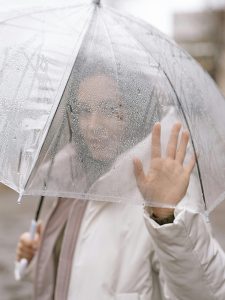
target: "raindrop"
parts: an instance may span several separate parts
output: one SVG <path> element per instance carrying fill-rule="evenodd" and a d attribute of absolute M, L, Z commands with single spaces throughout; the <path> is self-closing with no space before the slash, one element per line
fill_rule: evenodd
<path fill-rule="evenodd" d="M 17 204 L 21 204 L 23 195 L 22 192 L 19 196 L 18 201 L 17 199 Z"/>

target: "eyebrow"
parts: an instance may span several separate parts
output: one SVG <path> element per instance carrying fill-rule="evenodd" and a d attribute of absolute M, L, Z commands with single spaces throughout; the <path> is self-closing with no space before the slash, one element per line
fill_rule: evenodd
<path fill-rule="evenodd" d="M 76 106 L 77 107 L 79 108 L 88 107 L 90 108 L 90 105 L 88 103 L 84 102 L 78 102 Z"/>
<path fill-rule="evenodd" d="M 93 103 L 94 104 L 93 107 L 108 107 L 112 106 L 110 107 L 122 108 L 123 106 L 123 105 L 121 101 L 115 102 L 114 98 L 107 98 L 106 100 L 102 100 L 101 102 L 97 104 Z M 85 101 L 82 101 L 82 100 L 78 102 L 77 105 L 78 108 L 91 108 L 92 105 L 91 105 Z"/>
<path fill-rule="evenodd" d="M 118 107 L 122 108 L 123 106 L 120 100 L 118 99 L 120 101 L 116 102 L 115 102 L 114 98 L 111 98 L 107 99 L 107 101 L 104 101 L 104 100 L 99 104 L 100 108 L 102 106 L 107 106 Z"/>

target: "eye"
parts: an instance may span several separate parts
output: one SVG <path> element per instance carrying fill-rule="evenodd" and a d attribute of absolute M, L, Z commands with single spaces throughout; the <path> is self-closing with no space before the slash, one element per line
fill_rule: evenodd
<path fill-rule="evenodd" d="M 86 106 L 78 106 L 77 109 L 77 114 L 80 115 L 87 115 L 91 113 L 91 111 L 90 107 Z"/>
<path fill-rule="evenodd" d="M 124 119 L 123 118 L 122 114 L 123 115 L 121 107 L 117 106 L 112 106 L 110 105 L 102 107 L 101 112 L 103 114 L 108 117 L 115 118 L 120 120 Z"/>
<path fill-rule="evenodd" d="M 108 116 L 111 116 L 117 113 L 118 110 L 114 107 L 108 106 L 106 106 L 101 109 L 102 113 L 103 113 Z"/>

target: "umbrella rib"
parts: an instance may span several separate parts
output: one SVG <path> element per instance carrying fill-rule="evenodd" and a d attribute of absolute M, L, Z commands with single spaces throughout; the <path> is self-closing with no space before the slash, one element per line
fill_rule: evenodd
<path fill-rule="evenodd" d="M 39 218 L 40 213 L 42 208 L 45 197 L 46 196 L 41 196 L 39 202 L 36 212 L 35 217 L 35 221 L 37 222 Z M 51 161 L 47 174 L 46 179 L 44 182 L 43 188 L 46 189 L 47 185 L 46 182 L 50 176 L 54 162 L 54 157 Z M 56 150 L 59 143 L 61 134 L 62 134 L 63 126 L 63 121 L 60 127 L 60 128 L 60 129 L 57 135 L 56 140 L 55 154 L 53 156 L 58 152 Z M 69 133 L 71 134 L 70 138 L 70 143 L 72 139 L 72 132 Z M 66 112 L 66 113 L 69 118 L 68 113 L 68 112 Z M 73 179 L 73 174 L 71 171 L 71 173 Z M 71 128 L 69 129 L 72 131 Z M 51 144 L 50 145 L 51 147 Z"/>
<path fill-rule="evenodd" d="M 13 98 L 16 99 L 18 95 L 20 89 L 23 81 L 23 79 L 31 63 L 31 62 L 32 61 L 28 60 L 24 70 L 23 69 L 23 73 L 21 79 L 18 84 L 15 92 Z M 18 164 L 18 168 L 17 172 L 20 173 L 20 171 L 22 160 L 23 151 L 24 150 L 20 149 L 19 160 Z M 14 119 L 17 120 L 17 114 L 19 113 L 13 110 L 12 113 L 13 115 L 14 113 Z M 35 51 L 33 55 L 32 53 L 32 58 L 36 53 Z M 21 109 L 21 104 L 20 106 L 17 107 Z M 38 48 L 34 50 L 36 51 L 39 47 L 38 45 Z"/>
<path fill-rule="evenodd" d="M 196 165 L 199 178 L 199 181 L 203 199 L 205 210 L 207 210 L 206 199 L 205 200 L 204 188 L 201 173 L 197 155 L 196 149 L 193 138 L 189 123 L 184 112 L 182 105 L 175 88 L 172 83 L 168 75 L 162 68 L 160 64 L 158 64 L 159 68 L 159 70 L 161 70 L 167 79 L 174 93 L 181 110 L 183 116 L 190 134 L 190 138 L 194 153 L 196 160 Z M 149 53 L 144 45 L 135 37 L 134 36 L 132 32 L 125 26 L 126 31 L 128 31 L 142 48 L 146 53 L 149 57 L 150 54 L 152 58 L 157 62 L 153 56 Z"/>
<path fill-rule="evenodd" d="M 62 134 L 64 124 L 62 121 L 62 123 L 59 130 L 57 135 L 55 139 L 56 140 L 55 149 L 53 156 L 53 159 L 51 161 L 47 174 L 46 180 L 48 181 L 48 179 L 50 176 L 54 162 L 54 158 L 57 152 L 57 148 L 59 144 L 60 140 L 60 137 Z M 69 125 L 70 136 L 69 140 L 72 141 L 72 131 L 70 122 L 69 117 L 68 111 L 66 109 L 66 111 L 63 118 L 63 120 L 66 115 L 68 117 L 68 121 Z M 63 94 L 64 94 L 69 81 L 72 73 L 75 62 L 74 62 L 73 66 L 67 81 L 64 89 Z M 56 108 L 55 116 L 56 114 L 58 109 L 60 105 L 62 98 L 64 97 L 62 96 L 57 109 Z M 48 187 L 47 186 L 46 181 L 44 181 L 44 188 Z M 50 124 L 49 131 L 51 126 Z M 73 173 L 72 176 L 73 178 Z"/>
<path fill-rule="evenodd" d="M 60 141 L 60 136 L 62 135 L 64 124 L 64 122 L 62 122 L 57 135 L 56 136 L 52 141 L 49 146 L 48 148 L 49 150 L 51 146 L 54 142 L 55 143 L 54 152 L 53 151 L 51 162 L 48 169 L 47 174 L 44 181 L 43 188 L 44 189 L 48 188 L 47 187 L 47 183 L 50 176 L 55 159 L 55 157 L 57 153 L 58 146 Z M 65 113 L 64 114 L 65 116 Z M 64 120 L 64 117 L 63 118 Z"/>
<path fill-rule="evenodd" d="M 0 21 L 0 24 L 3 24 L 9 21 L 14 20 L 28 16 L 28 17 L 34 14 L 37 14 L 49 12 L 63 9 L 75 8 L 85 6 L 87 5 L 81 4 L 79 5 L 73 5 L 65 7 L 59 7 L 55 8 L 43 9 L 36 11 L 34 11 L 23 14 L 12 17 L 2 21 Z"/>
<path fill-rule="evenodd" d="M 109 42 L 112 51 L 114 63 L 115 63 L 116 71 L 116 77 L 117 83 L 119 82 L 118 77 L 118 69 L 115 56 L 114 49 L 112 45 L 113 45 L 112 42 L 112 40 L 110 36 L 109 31 L 107 27 L 103 17 L 102 16 L 101 14 L 101 18 L 104 25 L 105 29 L 106 32 L 110 43 Z"/>
<path fill-rule="evenodd" d="M 73 52 L 73 54 L 76 48 L 76 54 L 75 52 L 73 63 L 69 72 L 67 79 L 66 79 L 64 87 L 63 87 L 61 96 L 56 106 L 53 114 L 52 115 L 52 119 L 48 125 L 48 127 L 44 135 L 43 142 L 36 156 L 36 158 L 34 164 L 33 164 L 31 172 L 27 178 L 26 183 L 24 187 L 24 189 L 26 188 L 30 178 L 31 178 L 32 174 L 33 171 L 38 160 L 38 157 L 43 147 L 45 139 L 52 125 L 54 117 L 56 114 L 60 105 L 61 101 L 71 75 L 73 68 L 74 65 L 79 51 L 77 51 L 77 46 L 78 48 L 77 44 Z M 89 16 L 88 19 L 86 21 L 87 24 L 85 25 L 81 35 L 80 36 L 80 40 L 79 44 L 81 45 L 83 41 L 85 35 L 87 31 L 87 27 L 90 22 L 88 24 Z M 52 160 L 49 169 L 48 174 L 50 174 L 51 170 L 54 160 Z M 67 70 L 69 68 L 68 64 L 67 66 Z M 65 77 L 66 72 L 66 70 L 64 75 Z M 61 83 L 63 82 L 63 78 L 61 82 Z"/>
<path fill-rule="evenodd" d="M 142 124 L 143 132 L 144 130 L 144 125 L 147 119 L 148 112 L 150 109 L 151 102 L 149 100 L 149 104 L 148 102 L 146 109 L 146 114 L 145 112 Z M 154 96 L 155 87 L 153 87 L 152 92 L 151 90 L 150 97 L 148 98 L 152 99 L 153 94 Z"/>
<path fill-rule="evenodd" d="M 20 174 L 21 165 L 23 153 L 22 147 L 20 150 L 18 162 L 17 173 Z"/>
<path fill-rule="evenodd" d="M 179 98 L 175 89 L 167 73 L 162 69 L 163 72 L 169 82 L 170 85 L 176 97 L 181 110 L 183 116 L 187 126 L 188 130 L 190 134 L 190 138 L 192 146 L 194 151 L 196 162 L 197 171 L 198 171 L 200 185 L 202 193 L 203 200 L 204 202 L 205 210 L 207 210 L 206 200 L 205 197 L 203 183 L 201 174 L 200 169 L 198 158 L 197 154 L 196 149 L 193 138 L 189 123 L 185 114 Z"/>
<path fill-rule="evenodd" d="M 70 118 L 70 114 L 69 114 L 68 110 L 66 110 L 67 117 L 68 121 L 69 131 L 70 138 L 69 136 L 69 141 L 72 142 L 72 135 L 73 135 L 71 122 Z M 72 113 L 72 110 L 71 105 L 69 105 L 70 113 Z"/>

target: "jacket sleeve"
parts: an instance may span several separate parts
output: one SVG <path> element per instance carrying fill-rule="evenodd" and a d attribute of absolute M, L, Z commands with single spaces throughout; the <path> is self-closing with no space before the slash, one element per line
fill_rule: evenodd
<path fill-rule="evenodd" d="M 197 213 L 186 210 L 182 210 L 175 218 L 174 223 L 161 226 L 155 222 L 145 213 L 146 226 L 152 237 L 160 264 L 161 272 L 164 278 L 163 288 L 166 299 L 181 300 L 225 300 L 225 254 L 217 242 L 212 236 L 203 216 Z"/>

